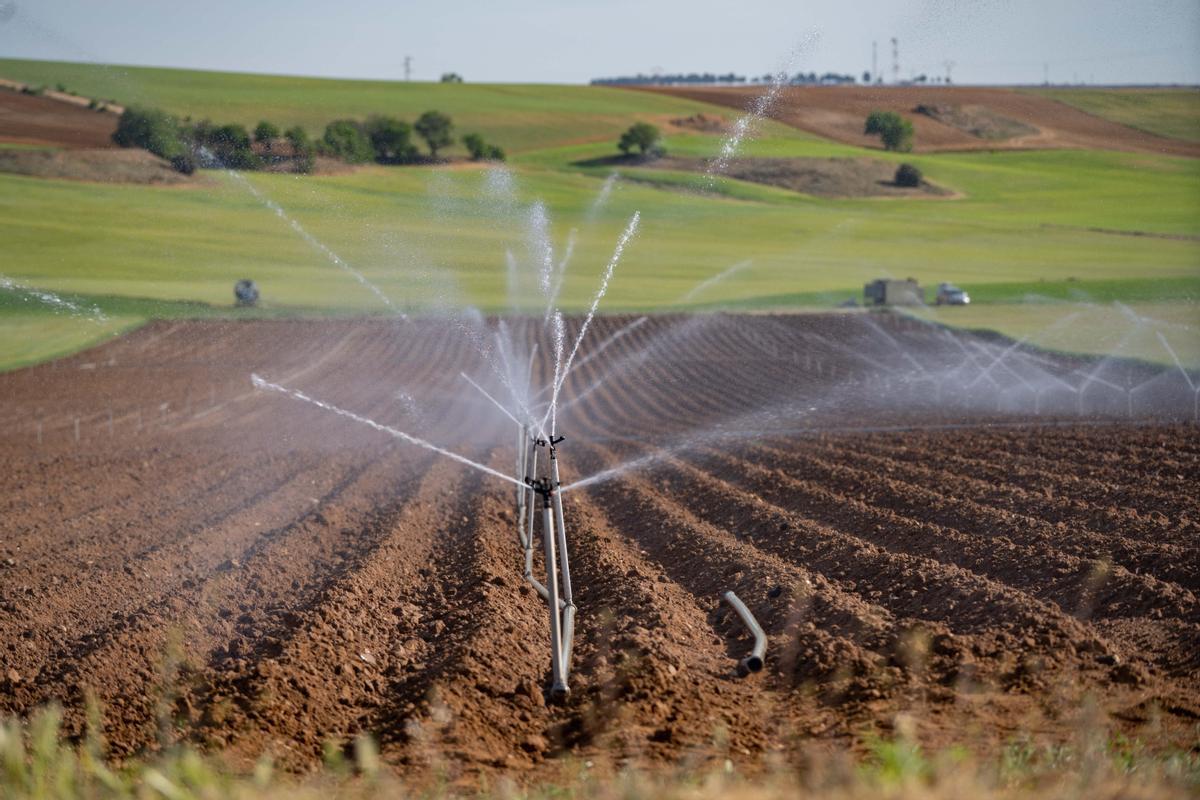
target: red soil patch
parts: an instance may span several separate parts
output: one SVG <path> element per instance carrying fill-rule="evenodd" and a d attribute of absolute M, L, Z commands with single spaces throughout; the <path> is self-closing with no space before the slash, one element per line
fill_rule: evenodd
<path fill-rule="evenodd" d="M 117 125 L 117 115 L 88 109 L 82 106 L 41 96 L 30 95 L 0 87 L 0 142 L 53 146 L 67 148 L 116 148 L 111 139 Z"/>
<path fill-rule="evenodd" d="M 511 471 L 513 430 L 457 377 L 490 374 L 467 339 L 447 322 L 158 322 L 78 356 L 0 376 L 0 712 L 24 714 L 53 699 L 66 705 L 69 730 L 80 731 L 89 692 L 105 705 L 108 738 L 119 756 L 155 747 L 172 734 L 249 760 L 268 750 L 294 769 L 319 763 L 323 741 L 369 731 L 381 740 L 383 760 L 410 777 L 434 768 L 466 782 L 496 769 L 546 775 L 568 754 L 606 765 L 731 758 L 745 769 L 813 747 L 843 746 L 866 730 L 888 731 L 897 712 L 912 713 L 926 743 L 989 746 L 1026 730 L 1052 740 L 1076 733 L 1086 696 L 1095 699 L 1110 723 L 1153 745 L 1194 742 L 1200 662 L 1199 436 L 1194 425 L 1039 426 L 841 433 L 862 424 L 984 422 L 988 415 L 874 411 L 850 400 L 804 418 L 805 436 L 769 425 L 732 447 L 699 446 L 646 470 L 567 495 L 579 620 L 572 698 L 563 706 L 547 706 L 548 640 L 545 608 L 520 578 L 511 487 L 317 409 L 250 387 L 253 371 Z M 566 482 L 645 451 L 643 439 L 664 438 L 785 400 L 802 404 L 844 382 L 866 380 L 897 346 L 865 325 L 866 315 L 653 318 L 571 373 L 564 398 L 584 398 L 563 415 Z M 743 680 L 733 668 L 749 644 L 719 594 L 730 588 L 748 602 L 771 637 L 766 670 Z M 946 337 L 925 325 L 883 316 L 882 330 L 919 359 L 946 345 Z M 597 343 L 628 320 L 601 317 L 592 335 Z M 513 323 L 527 342 L 542 339 L 541 325 Z"/>
<path fill-rule="evenodd" d="M 975 150 L 1060 148 L 1101 149 L 1200 157 L 1200 145 L 1151 134 L 1097 117 L 1051 99 L 1001 88 L 947 87 L 863 87 L 785 87 L 769 115 L 778 121 L 833 140 L 864 147 L 880 147 L 878 138 L 863 135 L 864 120 L 872 110 L 896 111 L 914 122 L 916 152 Z M 983 139 L 913 110 L 919 105 L 981 106 L 1004 118 L 1034 127 L 1037 133 L 1000 140 Z M 761 87 L 671 87 L 641 89 L 744 110 L 765 90 Z"/>

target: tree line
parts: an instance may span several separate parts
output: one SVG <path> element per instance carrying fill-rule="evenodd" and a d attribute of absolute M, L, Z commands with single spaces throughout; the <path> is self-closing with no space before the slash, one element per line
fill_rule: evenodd
<path fill-rule="evenodd" d="M 777 80 L 778 75 L 770 74 L 749 77 L 732 73 L 723 74 L 705 73 L 669 74 L 647 75 L 640 73 L 632 76 L 619 76 L 593 79 L 590 83 L 594 85 L 613 85 L 617 86 L 636 85 L 715 84 L 772 83 Z M 853 84 L 858 81 L 854 75 L 827 72 L 823 74 L 799 72 L 786 78 L 783 83 L 790 85 L 830 85 Z"/>
<path fill-rule="evenodd" d="M 219 125 L 207 120 L 179 120 L 161 109 L 129 107 L 121 115 L 112 140 L 122 147 L 141 147 L 170 162 L 176 170 L 190 175 L 198 167 L 252 170 L 288 163 L 298 172 L 311 173 L 317 155 L 336 158 L 351 164 L 375 163 L 392 165 L 438 161 L 440 151 L 456 143 L 453 119 L 439 111 L 426 111 L 413 124 L 387 115 L 372 115 L 364 121 L 348 118 L 328 122 L 320 138 L 312 139 L 304 128 L 299 125 L 283 130 L 270 121 L 260 121 L 252 133 L 237 123 Z M 473 160 L 505 160 L 506 152 L 477 133 L 467 133 L 460 140 Z M 424 140 L 429 156 L 422 154 L 414 139 Z"/>

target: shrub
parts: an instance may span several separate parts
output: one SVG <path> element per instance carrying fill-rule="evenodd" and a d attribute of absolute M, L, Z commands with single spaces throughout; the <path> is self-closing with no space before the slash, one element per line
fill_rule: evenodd
<path fill-rule="evenodd" d="M 197 166 L 196 161 L 192 154 L 185 152 L 171 158 L 170 163 L 175 170 L 186 175 L 190 175 L 194 173 Z"/>
<path fill-rule="evenodd" d="M 642 155 L 651 154 L 660 154 L 664 151 L 659 142 L 661 137 L 659 129 L 653 125 L 643 122 L 638 122 L 633 125 L 622 134 L 618 142 L 618 149 L 627 156 L 636 147 Z"/>
<path fill-rule="evenodd" d="M 223 166 L 235 169 L 255 169 L 261 165 L 261 161 L 253 151 L 251 145 L 251 136 L 244 126 L 236 124 L 227 124 L 212 130 L 208 143 L 214 154 Z"/>
<path fill-rule="evenodd" d="M 368 118 L 365 128 L 376 161 L 382 164 L 400 163 L 414 159 L 417 154 L 417 147 L 411 143 L 412 127 L 407 123 L 392 117 L 378 115 Z"/>
<path fill-rule="evenodd" d="M 295 126 L 284 132 L 284 137 L 291 145 L 295 153 L 295 161 L 296 171 L 303 174 L 311 173 L 315 162 L 314 153 L 314 147 L 305 130 L 300 126 Z"/>
<path fill-rule="evenodd" d="M 506 155 L 503 149 L 493 144 L 487 143 L 479 133 L 470 133 L 462 137 L 462 143 L 467 149 L 473 161 L 487 160 L 494 161 L 506 161 Z"/>
<path fill-rule="evenodd" d="M 894 181 L 897 186 L 908 187 L 919 187 L 923 179 L 923 175 L 919 169 L 911 164 L 902 163 L 897 170 L 894 177 Z"/>
<path fill-rule="evenodd" d="M 359 122 L 348 119 L 334 120 L 326 126 L 323 138 L 326 153 L 350 163 L 366 163 L 372 160 L 374 152 L 370 141 Z"/>
<path fill-rule="evenodd" d="M 457 73 L 449 72 L 442 75 L 440 79 L 440 83 L 463 83 L 463 77 Z"/>
<path fill-rule="evenodd" d="M 437 158 L 439 149 L 453 144 L 453 124 L 449 116 L 437 111 L 426 111 L 417 121 L 414 126 L 415 130 L 427 142 L 432 158 Z"/>
<path fill-rule="evenodd" d="M 275 125 L 269 121 L 263 120 L 258 123 L 254 130 L 254 138 L 255 142 L 269 145 L 271 141 L 279 138 L 281 134 L 280 129 Z"/>
<path fill-rule="evenodd" d="M 169 160 L 183 154 L 185 150 L 179 126 L 174 117 L 158 109 L 130 107 L 121 114 L 116 131 L 112 135 L 113 142 L 125 148 L 138 147 L 147 150 L 162 158 Z"/>
<path fill-rule="evenodd" d="M 864 129 L 865 135 L 879 135 L 885 148 L 891 151 L 909 152 L 912 148 L 913 136 L 913 128 L 912 123 L 895 112 L 887 111 L 873 111 L 868 116 Z"/>

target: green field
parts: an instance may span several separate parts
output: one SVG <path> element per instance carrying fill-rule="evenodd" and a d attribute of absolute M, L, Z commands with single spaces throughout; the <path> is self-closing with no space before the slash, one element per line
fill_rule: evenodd
<path fill-rule="evenodd" d="M 821 199 L 760 185 L 639 167 L 590 167 L 579 163 L 614 153 L 615 133 L 635 119 L 659 120 L 696 110 L 728 116 L 730 112 L 641 92 L 562 86 L 442 85 L 320 80 L 0 61 L 0 75 L 113 97 L 120 102 L 149 99 L 180 113 L 251 122 L 263 115 L 284 123 L 384 111 L 409 116 L 431 107 L 480 120 L 482 132 L 513 150 L 510 197 L 497 190 L 502 173 L 473 165 L 361 168 L 349 174 L 314 177 L 250 174 L 245 180 L 410 312 L 468 303 L 493 312 L 534 307 L 531 292 L 510 298 L 506 251 L 531 275 L 536 258 L 528 241 L 528 207 L 540 199 L 549 211 L 559 253 L 574 228 L 578 242 L 564 289 L 565 308 L 584 309 L 621 230 L 635 210 L 642 213 L 642 228 L 621 263 L 604 306 L 609 311 L 684 308 L 679 303 L 696 285 L 744 260 L 750 264 L 687 301 L 687 307 L 748 309 L 827 308 L 861 294 L 862 283 L 881 276 L 914 277 L 929 286 L 949 280 L 966 287 L 979 303 L 952 318 L 972 328 L 984 325 L 1023 336 L 1030 323 L 1018 312 L 1024 300 L 1127 302 L 1170 304 L 1171 319 L 1200 317 L 1200 160 L 1114 152 L 1052 151 L 895 155 L 834 144 L 773 123 L 763 126 L 740 152 L 754 156 L 871 157 L 914 162 L 931 180 L 960 194 L 956 199 Z M 123 324 L 150 316 L 208 315 L 229 307 L 235 280 L 254 277 L 263 289 L 264 313 L 384 313 L 387 307 L 233 177 L 210 171 L 192 188 L 92 184 L 0 175 L 0 229 L 5 275 L 23 283 L 95 302 Z M 0 304 L 0 364 L 23 363 L 108 333 L 48 311 L 46 344 L 37 344 L 29 304 Z M 720 137 L 676 132 L 666 142 L 672 154 L 708 157 L 719 152 Z M 615 170 L 621 176 L 606 203 L 596 205 L 604 180 Z M 1157 344 L 1137 355 L 1164 360 Z"/>
<path fill-rule="evenodd" d="M 1101 89 L 1067 88 L 1033 90 L 1037 93 L 1054 99 L 1095 115 L 1162 136 L 1200 143 L 1200 89 L 1191 88 L 1133 89 Z"/>
<path fill-rule="evenodd" d="M 636 118 L 660 122 L 712 108 L 700 103 L 604 87 L 520 84 L 440 84 L 416 82 L 346 80 L 0 59 L 0 76 L 34 85 L 55 86 L 62 83 L 68 90 L 84 96 L 111 100 L 123 105 L 148 105 L 162 108 L 182 117 L 240 123 L 250 127 L 265 118 L 285 128 L 299 124 L 318 136 L 330 120 L 347 117 L 363 119 L 372 114 L 386 114 L 410 120 L 433 108 L 451 115 L 461 132 L 478 131 L 511 153 L 574 142 L 613 140 Z"/>

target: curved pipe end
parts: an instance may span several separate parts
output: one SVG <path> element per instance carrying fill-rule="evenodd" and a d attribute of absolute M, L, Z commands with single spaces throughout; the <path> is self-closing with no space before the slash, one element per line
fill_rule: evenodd
<path fill-rule="evenodd" d="M 739 663 L 739 671 L 743 676 L 761 671 L 764 665 L 763 659 L 755 654 L 742 659 Z"/>

